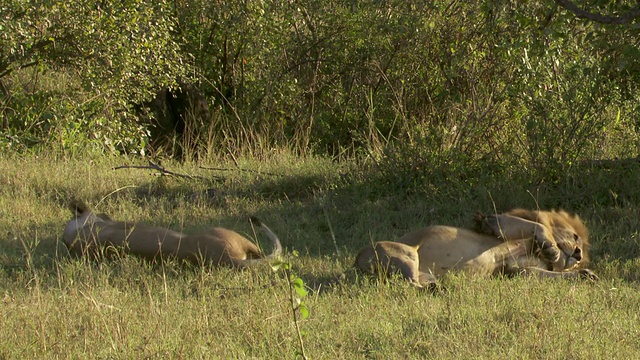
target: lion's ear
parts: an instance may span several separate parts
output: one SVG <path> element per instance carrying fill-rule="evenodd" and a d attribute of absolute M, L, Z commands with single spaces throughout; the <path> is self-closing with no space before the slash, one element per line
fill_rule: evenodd
<path fill-rule="evenodd" d="M 104 213 L 98 213 L 100 214 L 95 215 L 99 218 L 106 221 L 113 221 L 109 215 Z"/>
<path fill-rule="evenodd" d="M 476 224 L 477 225 L 481 223 L 485 220 L 486 216 L 482 213 L 478 211 L 477 210 L 473 216 L 473 219 Z"/>
<path fill-rule="evenodd" d="M 77 199 L 72 199 L 69 204 L 69 208 L 75 216 L 80 216 L 85 213 L 89 211 L 89 209 L 87 205 L 82 201 Z"/>
<path fill-rule="evenodd" d="M 493 235 L 493 230 L 489 227 L 488 226 L 487 220 L 487 216 L 480 212 L 476 212 L 473 217 L 474 223 L 474 230 L 481 233 L 485 234 L 489 234 Z"/>

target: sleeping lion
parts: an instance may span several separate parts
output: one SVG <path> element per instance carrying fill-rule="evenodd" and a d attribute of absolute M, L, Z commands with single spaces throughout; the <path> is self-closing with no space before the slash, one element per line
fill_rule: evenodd
<path fill-rule="evenodd" d="M 386 275 L 397 273 L 417 287 L 432 287 L 438 278 L 451 271 L 464 271 L 468 273 L 482 275 L 529 275 L 543 277 L 599 279 L 592 271 L 585 268 L 588 262 L 588 230 L 579 217 L 563 211 L 536 211 L 517 209 L 500 214 L 476 217 L 476 230 L 439 225 L 429 226 L 404 235 L 395 242 L 383 241 L 365 247 L 358 253 L 355 263 L 356 267 L 366 272 Z"/>
<path fill-rule="evenodd" d="M 128 253 L 150 260 L 157 260 L 165 258 L 174 258 L 197 263 L 202 262 L 235 267 L 245 267 L 278 257 L 282 252 L 282 247 L 279 239 L 268 227 L 255 218 L 251 218 L 252 223 L 263 230 L 273 243 L 273 252 L 265 256 L 255 244 L 236 232 L 228 229 L 217 227 L 204 234 L 188 235 L 170 229 L 129 222 L 114 221 L 104 214 L 95 214 L 82 201 L 72 201 L 69 207 L 75 216 L 67 223 L 63 236 L 64 242 L 71 254 L 96 256 L 107 255 L 112 251 Z"/>

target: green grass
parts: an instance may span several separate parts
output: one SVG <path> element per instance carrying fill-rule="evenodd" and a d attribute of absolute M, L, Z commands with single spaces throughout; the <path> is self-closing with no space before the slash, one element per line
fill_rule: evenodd
<path fill-rule="evenodd" d="M 74 195 L 116 219 L 127 219 L 199 233 L 214 225 L 232 228 L 254 239 L 247 217 L 254 214 L 279 234 L 296 274 L 311 288 L 305 301 L 311 316 L 300 322 L 306 354 L 313 359 L 468 358 L 572 359 L 637 358 L 640 354 L 639 307 L 640 251 L 637 182 L 631 171 L 627 178 L 591 175 L 592 182 L 577 185 L 586 193 L 576 200 L 565 187 L 544 187 L 537 193 L 527 185 L 506 186 L 494 180 L 455 195 L 443 191 L 434 196 L 420 191 L 409 193 L 380 183 L 375 174 L 350 164 L 337 164 L 321 158 L 300 159 L 282 153 L 259 161 L 240 159 L 241 172 L 231 163 L 204 163 L 200 165 L 227 170 L 204 170 L 193 164 L 162 163 L 172 171 L 205 177 L 202 181 L 159 176 L 153 170 L 111 168 L 124 164 L 145 164 L 132 158 L 67 159 L 53 155 L 5 155 L 0 160 L 0 358 L 150 358 L 271 359 L 294 358 L 300 346 L 291 316 L 286 278 L 266 266 L 244 271 L 168 264 L 153 265 L 128 256 L 101 264 L 69 257 L 60 241 L 63 229 L 71 214 L 64 206 Z M 435 295 L 419 291 L 398 280 L 382 283 L 349 270 L 357 249 L 372 241 L 396 238 L 411 229 L 435 223 L 467 226 L 474 211 L 492 211 L 492 198 L 498 210 L 515 206 L 567 207 L 581 214 L 592 231 L 593 269 L 603 278 L 599 283 L 528 279 L 490 279 L 451 275 L 443 280 L 447 292 Z M 268 240 L 258 236 L 258 241 L 269 251 Z M 619 194 L 612 202 L 610 192 Z"/>

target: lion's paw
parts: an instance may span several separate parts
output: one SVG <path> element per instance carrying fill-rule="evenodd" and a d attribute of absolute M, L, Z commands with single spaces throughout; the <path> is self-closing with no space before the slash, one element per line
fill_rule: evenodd
<path fill-rule="evenodd" d="M 497 217 L 494 215 L 490 215 L 486 216 L 480 213 L 476 213 L 474 217 L 476 231 L 484 234 L 491 235 L 498 237 L 501 237 L 501 233 L 500 228 Z"/>
<path fill-rule="evenodd" d="M 561 250 L 553 242 L 545 240 L 541 240 L 536 237 L 536 241 L 537 241 L 540 247 L 540 252 L 544 259 L 552 263 L 555 263 L 560 260 L 561 254 Z"/>
<path fill-rule="evenodd" d="M 598 281 L 600 279 L 599 278 L 592 270 L 588 269 L 579 269 L 578 272 L 582 278 L 594 281 Z"/>

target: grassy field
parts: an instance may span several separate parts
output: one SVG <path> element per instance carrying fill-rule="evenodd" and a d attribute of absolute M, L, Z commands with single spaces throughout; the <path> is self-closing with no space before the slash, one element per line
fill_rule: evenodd
<path fill-rule="evenodd" d="M 129 256 L 101 264 L 70 257 L 61 241 L 64 225 L 71 215 L 65 204 L 74 196 L 119 220 L 126 219 L 179 229 L 189 233 L 201 232 L 212 226 L 226 226 L 256 239 L 247 219 L 250 214 L 258 217 L 280 236 L 293 271 L 310 289 L 304 301 L 311 315 L 299 323 L 305 355 L 314 359 L 462 359 L 466 358 L 571 359 L 628 359 L 640 357 L 640 259 L 638 183 L 637 167 L 618 172 L 590 172 L 556 186 L 507 185 L 497 179 L 448 189 L 445 183 L 434 192 L 398 190 L 355 164 L 340 164 L 317 158 L 301 159 L 279 153 L 263 159 L 238 161 L 240 168 L 230 162 L 191 164 L 162 163 L 169 170 L 202 178 L 159 177 L 157 171 L 141 169 L 112 169 L 121 165 L 146 165 L 138 159 L 120 158 L 72 160 L 54 155 L 5 155 L 0 160 L 0 358 L 219 359 L 239 358 L 274 359 L 293 358 L 302 350 L 292 315 L 287 277 L 265 266 L 245 271 L 168 264 L 149 264 Z M 452 274 L 443 280 L 447 292 L 436 294 L 417 291 L 399 280 L 382 283 L 350 271 L 356 250 L 371 241 L 394 239 L 410 230 L 430 224 L 470 225 L 473 212 L 514 207 L 562 207 L 580 214 L 591 230 L 593 269 L 603 279 L 599 282 L 523 279 L 485 279 Z M 271 251 L 267 239 L 257 236 L 266 251 Z"/>

